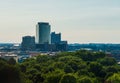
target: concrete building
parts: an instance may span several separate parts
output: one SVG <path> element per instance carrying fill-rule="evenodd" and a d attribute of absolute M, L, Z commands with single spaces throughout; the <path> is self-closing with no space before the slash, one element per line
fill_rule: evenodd
<path fill-rule="evenodd" d="M 68 42 L 66 41 L 61 41 L 61 44 L 68 44 Z"/>
<path fill-rule="evenodd" d="M 51 34 L 51 44 L 60 44 L 61 40 L 61 33 L 55 34 L 57 33 L 53 32 Z"/>
<path fill-rule="evenodd" d="M 23 51 L 28 50 L 35 50 L 35 37 L 33 36 L 24 36 L 22 39 L 22 43 L 21 44 L 22 50 L 25 50 Z"/>
<path fill-rule="evenodd" d="M 0 55 L 0 58 L 2 58 L 6 60 L 10 60 L 12 57 L 17 63 L 18 61 L 18 56 L 15 54 L 3 54 L 5 55 Z"/>
<path fill-rule="evenodd" d="M 36 26 L 36 44 L 43 44 L 48 43 L 46 44 L 51 44 L 51 38 L 50 34 L 51 32 L 51 28 L 49 24 L 49 23 L 42 22 L 38 22 L 38 24 Z"/>

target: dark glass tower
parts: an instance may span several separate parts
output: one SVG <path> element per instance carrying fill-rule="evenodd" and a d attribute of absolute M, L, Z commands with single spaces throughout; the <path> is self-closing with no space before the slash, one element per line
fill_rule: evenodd
<path fill-rule="evenodd" d="M 53 32 L 51 34 L 51 44 L 60 44 L 61 42 L 61 33 L 55 34 L 57 33 Z"/>
<path fill-rule="evenodd" d="M 22 39 L 22 45 L 21 43 L 22 49 L 23 50 L 34 50 L 35 48 L 35 37 L 29 36 L 24 36 Z"/>
<path fill-rule="evenodd" d="M 50 44 L 51 44 L 51 39 L 50 35 L 51 29 L 49 23 L 43 22 L 38 22 L 38 24 L 36 26 L 36 43 L 39 44 L 47 44 L 45 43 Z"/>

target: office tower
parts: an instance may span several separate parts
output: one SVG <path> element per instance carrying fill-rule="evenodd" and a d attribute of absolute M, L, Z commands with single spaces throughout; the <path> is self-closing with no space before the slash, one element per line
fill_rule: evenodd
<path fill-rule="evenodd" d="M 61 40 L 61 33 L 55 34 L 57 33 L 53 32 L 51 34 L 51 44 L 60 44 Z"/>
<path fill-rule="evenodd" d="M 50 35 L 51 29 L 49 23 L 42 22 L 38 22 L 38 24 L 36 26 L 36 44 L 51 44 L 51 39 Z"/>
<path fill-rule="evenodd" d="M 23 37 L 22 38 L 22 43 L 21 44 L 22 50 L 34 50 L 35 48 L 35 37 L 33 36 L 25 36 Z"/>
<path fill-rule="evenodd" d="M 66 41 L 61 41 L 61 44 L 68 44 L 68 42 Z"/>

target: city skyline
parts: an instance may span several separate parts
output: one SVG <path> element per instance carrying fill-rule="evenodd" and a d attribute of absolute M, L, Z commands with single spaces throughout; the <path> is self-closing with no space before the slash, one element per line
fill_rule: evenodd
<path fill-rule="evenodd" d="M 120 17 L 120 1 L 118 0 L 80 0 L 74 1 L 62 0 L 58 1 L 54 0 L 28 0 L 19 0 L 21 1 L 15 0 L 3 0 L 5 1 L 0 1 L 0 27 L 0 43 L 5 42 L 10 43 L 8 42 L 17 43 L 21 43 L 21 40 L 22 36 L 31 35 L 31 36 L 35 36 L 36 23 L 39 22 L 49 22 L 51 26 L 51 32 L 55 31 L 59 33 L 61 31 L 63 40 L 68 40 L 69 43 L 120 43 Z"/>

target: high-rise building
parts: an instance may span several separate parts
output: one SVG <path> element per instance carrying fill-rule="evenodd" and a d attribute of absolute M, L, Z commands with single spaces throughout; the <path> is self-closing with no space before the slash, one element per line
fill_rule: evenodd
<path fill-rule="evenodd" d="M 53 32 L 51 34 L 51 44 L 60 44 L 61 40 L 61 33 L 55 34 L 57 33 Z"/>
<path fill-rule="evenodd" d="M 33 36 L 24 36 L 22 39 L 22 43 L 21 44 L 22 50 L 34 50 L 35 48 L 35 37 Z"/>
<path fill-rule="evenodd" d="M 38 22 L 38 24 L 36 26 L 36 44 L 47 44 L 45 43 L 50 44 L 51 44 L 51 34 L 50 36 L 51 30 L 51 25 L 50 27 L 49 23 L 43 22 Z"/>

